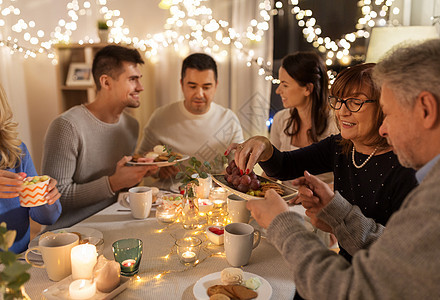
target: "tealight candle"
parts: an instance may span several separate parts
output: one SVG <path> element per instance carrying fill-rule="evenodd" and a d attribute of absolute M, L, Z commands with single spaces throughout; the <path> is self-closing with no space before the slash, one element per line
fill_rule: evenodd
<path fill-rule="evenodd" d="M 96 294 L 96 283 L 91 281 L 91 280 L 80 279 L 72 282 L 69 286 L 69 294 L 71 299 L 88 299 L 92 297 Z"/>
<path fill-rule="evenodd" d="M 204 213 L 205 213 L 209 211 L 213 208 L 214 205 L 210 200 L 206 199 L 198 199 L 198 204 L 199 212 Z"/>
<path fill-rule="evenodd" d="M 71 251 L 71 256 L 72 278 L 73 280 L 80 279 L 91 279 L 93 274 L 93 269 L 97 261 L 97 254 L 96 247 L 91 244 L 84 244 L 73 247 Z"/>
<path fill-rule="evenodd" d="M 182 254 L 182 259 L 185 263 L 189 263 L 195 261 L 196 257 L 196 253 L 195 253 L 191 251 L 187 251 L 183 253 Z"/>
<path fill-rule="evenodd" d="M 136 264 L 136 260 L 132 259 L 125 259 L 121 264 L 121 269 L 126 273 L 130 273 L 134 271 Z"/>
<path fill-rule="evenodd" d="M 173 223 L 176 219 L 176 211 L 174 207 L 173 206 L 169 207 L 167 207 L 163 205 L 156 207 L 156 217 L 159 222 L 168 223 Z"/>

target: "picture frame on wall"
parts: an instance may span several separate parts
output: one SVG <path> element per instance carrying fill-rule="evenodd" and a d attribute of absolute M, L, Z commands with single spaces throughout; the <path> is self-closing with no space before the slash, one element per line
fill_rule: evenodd
<path fill-rule="evenodd" d="M 93 84 L 92 68 L 91 65 L 84 63 L 70 63 L 68 74 L 66 80 L 66 85 L 69 86 L 92 86 Z"/>

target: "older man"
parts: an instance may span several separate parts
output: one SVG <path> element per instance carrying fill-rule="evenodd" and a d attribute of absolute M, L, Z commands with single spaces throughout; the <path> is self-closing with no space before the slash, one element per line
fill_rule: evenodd
<path fill-rule="evenodd" d="M 258 223 L 268 229 L 267 234 L 269 241 L 274 244 L 292 268 L 293 278 L 301 295 L 307 299 L 438 299 L 440 295 L 440 261 L 437 256 L 440 245 L 440 123 L 440 38 L 415 45 L 397 48 L 381 61 L 375 69 L 375 81 L 382 87 L 381 104 L 386 117 L 379 131 L 394 148 L 401 164 L 416 169 L 419 185 L 407 196 L 400 209 L 390 219 L 385 228 L 364 217 L 356 206 L 352 206 L 336 192 L 335 195 L 322 181 L 307 173 L 300 181 L 304 184 L 300 189 L 300 194 L 309 214 L 330 225 L 334 231 L 346 232 L 338 236 L 338 240 L 351 250 L 354 256 L 351 264 L 325 248 L 312 233 L 308 232 L 302 224 L 302 218 L 294 212 L 289 212 L 287 205 L 274 191 L 267 192 L 265 200 L 249 201 L 247 206 Z"/>
<path fill-rule="evenodd" d="M 70 226 L 95 213 L 116 201 L 117 194 L 122 189 L 131 187 L 139 183 L 143 177 L 157 171 L 157 167 L 145 166 L 138 166 L 134 167 L 125 165 L 131 158 L 136 146 L 139 129 L 138 122 L 124 110 L 128 107 L 135 108 L 140 105 L 139 93 L 144 90 L 140 80 L 142 75 L 138 65 L 144 63 L 137 50 L 115 45 L 109 45 L 100 50 L 94 58 L 92 71 L 97 90 L 96 99 L 91 103 L 74 107 L 57 117 L 51 124 L 46 135 L 43 160 L 43 172 L 57 179 L 63 210 L 61 217 L 51 228 Z"/>

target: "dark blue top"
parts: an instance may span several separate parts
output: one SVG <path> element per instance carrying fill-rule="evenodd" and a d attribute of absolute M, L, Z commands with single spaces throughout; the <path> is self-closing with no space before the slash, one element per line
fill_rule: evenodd
<path fill-rule="evenodd" d="M 345 154 L 341 153 L 342 148 L 339 143 L 342 135 L 332 135 L 324 140 L 297 150 L 286 152 L 281 152 L 274 148 L 274 154 L 269 160 L 260 164 L 268 176 L 283 180 L 293 179 L 302 176 L 305 170 L 315 175 L 331 171 L 334 175 L 334 190 L 339 192 L 350 203 L 359 207 L 365 216 L 373 219 L 384 226 L 392 214 L 398 209 L 408 193 L 417 185 L 414 170 L 401 166 L 395 154 L 391 151 L 372 157 L 365 166 L 359 169 L 353 166 L 351 153 Z M 367 159 L 368 155 L 355 152 L 355 159 L 358 166 Z M 348 253 L 341 249 L 341 254 L 347 257 Z"/>
<path fill-rule="evenodd" d="M 17 232 L 16 238 L 14 244 L 9 250 L 18 253 L 22 252 L 27 249 L 30 237 L 29 217 L 40 224 L 47 225 L 53 224 L 57 220 L 61 213 L 61 206 L 60 201 L 56 201 L 53 205 L 48 205 L 48 204 L 36 207 L 28 208 L 20 206 L 19 197 L 14 198 L 0 198 L 0 222 L 6 222 L 8 230 L 16 230 Z M 15 173 L 23 172 L 27 174 L 27 176 L 36 176 L 38 175 L 35 169 L 34 165 L 27 148 L 23 142 L 20 146 L 22 153 L 21 163 L 16 167 L 12 169 L 8 169 L 6 170 Z"/>

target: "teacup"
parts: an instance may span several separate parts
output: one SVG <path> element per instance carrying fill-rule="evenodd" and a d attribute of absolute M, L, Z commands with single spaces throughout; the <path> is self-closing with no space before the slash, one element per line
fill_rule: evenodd
<path fill-rule="evenodd" d="M 71 249 L 75 246 L 79 244 L 79 236 L 73 233 L 56 233 L 58 234 L 53 234 L 40 238 L 38 246 L 27 249 L 25 256 L 26 261 L 33 266 L 39 268 L 46 268 L 49 279 L 53 281 L 59 281 L 71 274 Z M 41 253 L 43 260 L 43 265 L 37 265 L 28 259 L 28 254 L 32 251 L 36 251 Z"/>

